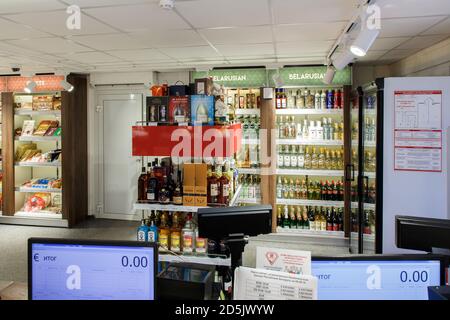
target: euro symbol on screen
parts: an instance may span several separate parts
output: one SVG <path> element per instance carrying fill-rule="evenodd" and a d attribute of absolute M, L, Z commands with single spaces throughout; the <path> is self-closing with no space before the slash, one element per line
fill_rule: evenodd
<path fill-rule="evenodd" d="M 39 254 L 37 253 L 35 254 L 34 254 L 33 258 L 35 262 L 39 262 Z"/>

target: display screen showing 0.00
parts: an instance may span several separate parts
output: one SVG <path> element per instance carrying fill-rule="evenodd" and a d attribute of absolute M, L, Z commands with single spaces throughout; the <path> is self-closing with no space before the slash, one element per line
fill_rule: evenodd
<path fill-rule="evenodd" d="M 32 299 L 37 300 L 87 300 L 91 299 L 100 300 L 154 300 L 154 255 L 153 248 L 143 247 L 129 247 L 82 245 L 78 246 L 58 244 L 32 244 Z"/>
<path fill-rule="evenodd" d="M 312 273 L 319 278 L 318 287 L 318 299 L 324 300 L 428 300 L 428 286 L 440 285 L 440 262 L 431 260 L 403 261 L 346 261 L 324 260 L 324 261 L 312 261 Z"/>

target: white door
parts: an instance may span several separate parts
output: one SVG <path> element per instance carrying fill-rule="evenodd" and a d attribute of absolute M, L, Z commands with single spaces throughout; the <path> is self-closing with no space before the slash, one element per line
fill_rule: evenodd
<path fill-rule="evenodd" d="M 99 184 L 99 204 L 98 211 L 101 218 L 132 219 L 134 214 L 133 209 L 133 204 L 137 198 L 137 182 L 141 168 L 141 157 L 132 157 L 132 127 L 138 121 L 142 121 L 143 107 L 143 99 L 142 94 L 109 94 L 107 95 L 98 95 L 98 134 L 99 174 L 98 178 Z"/>

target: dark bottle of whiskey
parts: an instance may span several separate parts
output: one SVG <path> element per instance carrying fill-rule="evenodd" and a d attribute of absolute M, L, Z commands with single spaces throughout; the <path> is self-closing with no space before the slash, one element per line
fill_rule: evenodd
<path fill-rule="evenodd" d="M 209 204 L 214 204 L 218 203 L 219 189 L 219 180 L 217 175 L 215 171 L 215 167 L 213 165 L 212 168 L 212 172 L 211 176 L 208 177 L 208 179 L 207 186 L 208 184 L 207 200 Z"/>
<path fill-rule="evenodd" d="M 146 200 L 149 202 L 157 202 L 158 200 L 159 192 L 158 183 L 158 179 L 155 177 L 153 167 L 150 167 L 149 170 L 147 184 L 147 195 Z"/>
<path fill-rule="evenodd" d="M 333 231 L 333 225 L 332 218 L 333 220 L 332 213 L 329 207 L 326 210 L 326 230 L 329 231 Z"/>
<path fill-rule="evenodd" d="M 332 209 L 332 231 L 339 231 L 338 214 L 334 207 Z"/>
<path fill-rule="evenodd" d="M 218 181 L 219 181 L 219 191 L 218 202 L 221 204 L 228 205 L 229 203 L 230 186 L 230 182 L 228 178 L 225 173 L 225 166 L 222 166 L 222 174 Z"/>
<path fill-rule="evenodd" d="M 145 167 L 142 167 L 142 172 L 138 180 L 138 199 L 141 203 L 142 200 L 142 202 L 147 200 L 147 195 L 148 179 L 148 175 Z"/>
<path fill-rule="evenodd" d="M 169 189 L 167 176 L 164 176 L 163 179 L 163 183 L 160 191 L 159 192 L 159 198 L 158 196 L 159 203 L 164 204 L 169 204 L 170 202 L 170 193 Z"/>

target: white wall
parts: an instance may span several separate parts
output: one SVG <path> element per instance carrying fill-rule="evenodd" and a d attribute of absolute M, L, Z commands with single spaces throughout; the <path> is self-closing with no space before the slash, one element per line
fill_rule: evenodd
<path fill-rule="evenodd" d="M 190 74 L 188 70 L 179 70 L 181 71 L 169 72 L 157 72 L 155 73 L 156 77 L 156 83 L 162 84 L 163 83 L 168 83 L 169 85 L 173 85 L 178 81 L 182 81 L 185 85 L 189 85 L 190 78 L 189 80 Z"/>

